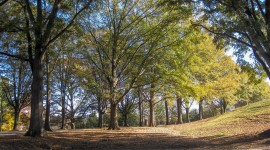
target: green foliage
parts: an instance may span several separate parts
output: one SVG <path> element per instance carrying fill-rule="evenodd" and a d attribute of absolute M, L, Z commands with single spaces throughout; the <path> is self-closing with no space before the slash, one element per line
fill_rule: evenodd
<path fill-rule="evenodd" d="M 258 75 L 253 68 L 252 68 L 248 66 L 241 66 L 241 85 L 237 92 L 238 100 L 238 101 L 243 102 L 243 101 L 247 103 L 260 101 L 268 98 L 269 96 L 270 91 L 268 83 L 265 82 L 263 77 Z"/>

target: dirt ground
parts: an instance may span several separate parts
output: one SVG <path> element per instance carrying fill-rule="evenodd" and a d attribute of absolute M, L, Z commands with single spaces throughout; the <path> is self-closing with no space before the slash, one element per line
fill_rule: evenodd
<path fill-rule="evenodd" d="M 0 132 L 0 150 L 24 150 L 33 149 L 31 150 L 40 149 L 66 150 L 97 149 L 193 149 L 197 150 L 202 149 L 270 149 L 270 138 L 254 134 L 254 135 L 221 136 L 203 137 L 193 137 L 183 136 L 177 131 L 169 128 L 161 127 L 147 128 L 149 127 L 131 127 L 129 128 L 122 128 L 121 130 L 113 131 L 102 129 L 69 130 L 61 130 L 48 133 L 46 136 L 38 138 L 27 137 L 23 136 L 23 132 Z"/>

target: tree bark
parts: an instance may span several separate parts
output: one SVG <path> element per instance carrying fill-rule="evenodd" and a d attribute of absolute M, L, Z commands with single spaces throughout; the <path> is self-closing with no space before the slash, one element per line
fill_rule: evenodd
<path fill-rule="evenodd" d="M 44 130 L 48 131 L 52 131 L 51 127 L 50 126 L 50 109 L 51 103 L 50 105 L 51 101 L 51 89 L 49 89 L 51 88 L 47 89 L 47 93 L 46 104 L 46 112 L 45 117 Z"/>
<path fill-rule="evenodd" d="M 140 97 L 139 98 L 139 108 L 138 106 L 139 112 L 139 126 L 143 126 L 143 114 L 142 105 L 142 101 Z"/>
<path fill-rule="evenodd" d="M 65 112 L 66 112 L 65 109 L 65 96 L 62 96 L 62 108 L 61 113 L 62 111 L 61 125 L 61 129 L 65 129 L 65 115 L 66 117 Z"/>
<path fill-rule="evenodd" d="M 117 114 L 117 110 L 118 104 L 116 104 L 112 102 L 111 103 L 111 108 L 110 117 L 110 121 L 109 128 L 107 129 L 112 130 L 119 130 L 120 129 L 118 123 Z"/>
<path fill-rule="evenodd" d="M 182 100 L 179 96 L 176 101 L 177 101 L 177 120 L 178 118 L 177 124 L 183 124 L 182 111 Z"/>
<path fill-rule="evenodd" d="M 19 116 L 20 111 L 19 108 L 15 107 L 14 110 L 14 124 L 13 129 L 14 131 L 18 131 L 18 128 Z"/>
<path fill-rule="evenodd" d="M 226 113 L 227 103 L 223 98 L 223 109 L 224 113 Z"/>
<path fill-rule="evenodd" d="M 187 107 L 185 108 L 186 112 L 186 120 L 188 124 L 190 122 L 189 111 L 189 107 Z"/>
<path fill-rule="evenodd" d="M 149 102 L 149 109 L 150 113 L 149 122 L 149 127 L 154 127 L 154 107 L 153 100 L 152 98 Z"/>
<path fill-rule="evenodd" d="M 98 126 L 99 128 L 103 128 L 103 116 L 104 112 L 103 111 L 102 105 L 101 102 L 102 104 L 101 100 L 102 101 L 99 95 L 98 97 L 97 95 L 98 99 L 97 97 L 98 103 Z"/>
<path fill-rule="evenodd" d="M 50 115 L 51 99 L 51 86 L 50 88 L 51 73 L 49 71 L 49 58 L 48 58 L 49 56 L 47 51 L 46 56 L 46 70 L 47 68 L 46 73 L 47 78 L 46 83 L 47 83 L 46 90 L 46 96 L 47 94 L 46 101 L 46 112 L 45 117 L 44 130 L 48 131 L 52 131 L 52 130 L 50 126 Z"/>
<path fill-rule="evenodd" d="M 61 101 L 62 108 L 61 111 L 62 115 L 61 122 L 61 129 L 65 129 L 66 119 L 65 121 L 66 115 L 66 109 L 65 111 L 66 107 L 65 105 L 66 103 L 66 98 L 65 100 L 66 92 L 66 84 L 64 80 L 66 80 L 65 77 L 65 73 L 66 69 L 65 66 L 66 68 L 65 64 L 62 69 L 63 69 L 62 72 L 61 77 L 62 75 L 61 80 L 61 98 L 62 96 Z"/>
<path fill-rule="evenodd" d="M 98 126 L 99 128 L 103 128 L 103 112 L 100 110 L 98 111 L 99 115 L 98 122 Z"/>
<path fill-rule="evenodd" d="M 70 94 L 71 92 L 70 97 L 71 97 L 70 104 L 70 110 L 71 108 L 70 113 L 70 122 L 71 120 L 70 125 L 71 129 L 75 129 L 75 116 L 74 103 L 73 98 L 74 100 L 73 95 L 73 94 L 71 91 Z"/>
<path fill-rule="evenodd" d="M 199 120 L 202 120 L 203 118 L 203 100 L 200 100 L 199 103 Z"/>
<path fill-rule="evenodd" d="M 149 115 L 150 113 L 149 120 L 149 125 L 150 127 L 154 127 L 155 126 L 154 121 L 154 93 L 155 95 L 154 91 L 155 85 L 153 84 L 151 84 L 150 94 L 149 105 L 149 112 L 150 110 Z"/>
<path fill-rule="evenodd" d="M 69 120 L 71 121 L 70 124 L 71 129 L 76 129 L 75 125 L 75 121 L 74 114 L 73 117 Z"/>
<path fill-rule="evenodd" d="M 128 114 L 126 112 L 124 115 L 124 126 L 127 127 L 128 125 L 127 121 L 128 119 Z"/>
<path fill-rule="evenodd" d="M 0 133 L 2 130 L 2 126 L 3 122 L 2 124 L 3 120 L 3 110 L 4 112 L 3 107 L 3 101 L 1 97 L 0 100 L 0 112 L 1 110 L 0 117 Z"/>
<path fill-rule="evenodd" d="M 27 131 L 25 135 L 28 136 L 34 136 L 32 137 L 42 136 L 42 113 L 43 109 L 42 102 L 42 98 L 43 78 L 43 56 L 40 54 L 36 54 L 36 58 L 33 61 L 32 65 L 33 79 L 31 87 L 31 96 L 32 94 L 31 101 L 31 114 L 29 130 Z M 36 52 L 40 51 L 42 50 L 36 50 Z"/>
<path fill-rule="evenodd" d="M 220 113 L 223 114 L 226 112 L 227 104 L 227 102 L 223 99 L 221 100 L 219 101 L 221 101 L 220 104 Z"/>
<path fill-rule="evenodd" d="M 169 125 L 169 116 L 168 107 L 168 103 L 165 99 L 165 106 L 166 120 L 166 125 Z"/>

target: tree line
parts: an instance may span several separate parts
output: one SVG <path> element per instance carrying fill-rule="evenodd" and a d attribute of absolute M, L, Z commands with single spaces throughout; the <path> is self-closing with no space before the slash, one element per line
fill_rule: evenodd
<path fill-rule="evenodd" d="M 20 113 L 23 108 L 30 104 L 31 112 L 29 127 L 26 136 L 42 136 L 42 128 L 50 131 L 50 117 L 56 118 L 61 124 L 61 128 L 64 129 L 68 118 L 73 129 L 76 121 L 90 114 L 98 114 L 98 126 L 103 127 L 104 116 L 109 113 L 108 129 L 119 129 L 118 115 L 121 114 L 125 127 L 131 111 L 139 116 L 139 125 L 143 125 L 146 113 L 149 126 L 155 126 L 155 119 L 160 106 L 165 113 L 166 124 L 169 124 L 169 107 L 175 102 L 177 118 L 177 123 L 182 123 L 182 108 L 186 111 L 186 122 L 190 121 L 189 114 L 193 100 L 199 103 L 199 119 L 203 118 L 203 108 L 211 104 L 219 107 L 220 113 L 224 113 L 227 107 L 242 102 L 247 103 L 265 99 L 269 92 L 269 87 L 264 81 L 269 75 L 268 57 L 269 41 L 268 35 L 269 13 L 269 1 L 243 1 L 235 2 L 231 0 L 222 1 L 179 1 L 157 0 L 110 0 L 100 1 L 90 0 L 86 2 L 80 1 L 66 1 L 58 0 L 45 2 L 40 0 L 34 1 L 12 1 L 6 0 L 0 2 L 0 15 L 2 19 L 0 27 L 1 81 L 1 125 L 4 119 L 4 105 L 10 105 L 14 112 L 14 130 L 17 129 Z M 225 54 L 225 50 L 233 48 L 238 58 L 238 64 Z M 255 61 L 253 63 L 247 62 L 243 59 L 248 52 Z"/>

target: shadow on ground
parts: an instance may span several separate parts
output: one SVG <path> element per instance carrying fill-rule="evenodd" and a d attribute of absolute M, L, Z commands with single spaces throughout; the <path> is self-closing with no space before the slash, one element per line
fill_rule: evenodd
<path fill-rule="evenodd" d="M 68 149 L 248 149 L 255 148 L 266 149 L 270 149 L 270 139 L 267 137 L 256 135 L 248 136 L 242 135 L 226 137 L 215 136 L 209 137 L 203 137 L 197 138 L 181 136 L 174 136 L 164 133 L 147 133 L 120 131 L 96 130 L 76 130 L 70 131 L 65 131 L 48 133 L 48 136 L 44 137 L 36 138 L 26 137 L 21 133 L 14 135 L 10 135 L 0 136 L 0 149 L 2 150 L 19 149 L 17 150 L 26 149 L 53 149 L 57 150 L 64 149 L 70 150 Z"/>

